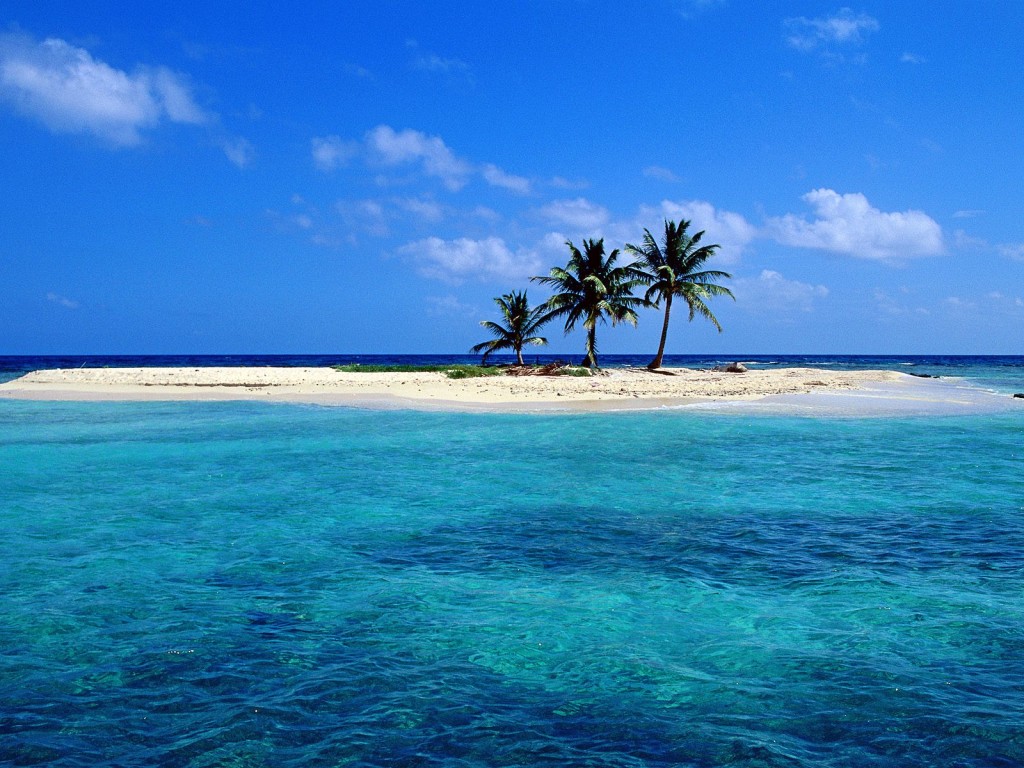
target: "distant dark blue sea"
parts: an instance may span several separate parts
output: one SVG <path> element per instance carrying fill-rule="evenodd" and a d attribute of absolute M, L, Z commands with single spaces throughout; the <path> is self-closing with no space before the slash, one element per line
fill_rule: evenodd
<path fill-rule="evenodd" d="M 584 766 L 901 767 L 1024 766 L 1024 404 L 996 412 L 858 419 L 695 410 L 572 414 L 439 413 L 247 402 L 43 402 L 0 399 L 0 766 Z M 727 358 L 672 356 L 666 364 L 701 368 L 737 359 L 764 367 L 886 368 L 939 376 L 998 393 L 1024 392 L 1024 357 L 824 357 L 732 355 Z M 160 365 L 318 365 L 351 362 L 472 362 L 461 356 L 321 356 L 0 357 L 0 380 L 37 368 Z M 605 366 L 644 365 L 647 357 L 608 356 Z"/>

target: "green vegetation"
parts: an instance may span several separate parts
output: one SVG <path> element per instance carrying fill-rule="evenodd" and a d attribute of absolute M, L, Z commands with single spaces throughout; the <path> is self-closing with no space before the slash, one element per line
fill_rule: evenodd
<path fill-rule="evenodd" d="M 444 373 L 449 379 L 459 379 L 501 375 L 503 371 L 498 368 L 489 368 L 473 365 L 460 364 L 452 365 L 418 365 L 349 364 L 345 365 L 333 365 L 333 369 L 340 372 L 369 373 L 424 372 L 437 372 Z"/>
<path fill-rule="evenodd" d="M 570 259 L 565 268 L 552 267 L 549 276 L 534 276 L 530 280 L 552 286 L 556 292 L 545 304 L 548 312 L 543 321 L 565 316 L 565 333 L 571 332 L 579 320 L 587 331 L 585 353 L 582 366 L 586 368 L 597 367 L 596 325 L 610 317 L 612 325 L 622 322 L 628 322 L 635 326 L 638 318 L 635 308 L 645 305 L 645 301 L 632 294 L 633 289 L 648 282 L 648 276 L 641 270 L 631 265 L 615 266 L 619 253 L 617 249 L 606 256 L 603 239 L 595 240 L 583 240 L 584 252 L 577 249 L 571 241 L 565 242 L 570 251 Z"/>
<path fill-rule="evenodd" d="M 665 302 L 664 320 L 658 350 L 648 367 L 653 370 L 661 367 L 667 336 L 673 298 L 678 295 L 687 303 L 690 322 L 698 314 L 710 321 L 721 332 L 720 324 L 705 302 L 708 297 L 725 295 L 734 298 L 730 290 L 712 281 L 731 278 L 730 274 L 720 271 L 703 269 L 705 262 L 712 257 L 720 246 L 716 244 L 699 245 L 705 231 L 696 232 L 692 237 L 686 234 L 691 222 L 683 220 L 677 225 L 674 221 L 665 220 L 663 244 L 659 245 L 649 230 L 645 229 L 642 248 L 631 244 L 625 246 L 626 251 L 638 257 L 638 262 L 647 272 L 649 285 L 644 299 L 648 306 L 657 306 L 663 298 Z"/>
<path fill-rule="evenodd" d="M 481 321 L 481 325 L 492 333 L 494 339 L 476 345 L 470 350 L 475 353 L 484 352 L 480 365 L 486 365 L 488 355 L 502 349 L 512 349 L 516 354 L 518 366 L 524 365 L 522 350 L 523 344 L 542 345 L 547 344 L 547 339 L 533 335 L 549 320 L 544 315 L 544 306 L 531 309 L 525 291 L 509 293 L 494 299 L 502 314 L 504 325 L 487 320 Z"/>
<path fill-rule="evenodd" d="M 716 295 L 734 297 L 730 290 L 717 282 L 732 277 L 728 272 L 705 269 L 705 263 L 715 255 L 720 246 L 716 244 L 701 245 L 704 230 L 689 236 L 690 221 L 682 220 L 678 223 L 665 219 L 662 245 L 646 228 L 641 246 L 626 244 L 625 249 L 637 261 L 617 266 L 619 249 L 605 255 L 604 239 L 584 239 L 582 252 L 570 241 L 566 241 L 571 256 L 565 267 L 553 267 L 547 276 L 533 276 L 530 280 L 551 287 L 555 292 L 544 304 L 530 310 L 525 292 L 513 292 L 494 299 L 501 311 L 504 325 L 490 321 L 481 322 L 496 338 L 476 345 L 470 351 L 483 353 L 482 365 L 491 353 L 501 349 L 514 349 L 519 366 L 523 366 L 522 349 L 523 344 L 546 344 L 546 340 L 533 334 L 549 321 L 563 316 L 566 335 L 580 322 L 586 330 L 585 357 L 581 364 L 584 370 L 598 367 L 596 325 L 610 321 L 613 326 L 621 322 L 637 325 L 639 308 L 658 308 L 664 299 L 664 315 L 658 350 L 647 368 L 654 370 L 662 366 L 673 300 L 677 296 L 687 303 L 690 322 L 697 314 L 711 322 L 721 333 L 723 327 L 705 302 Z M 544 366 L 543 375 L 567 375 L 565 368 Z M 635 296 L 633 290 L 647 286 L 644 297 Z"/>

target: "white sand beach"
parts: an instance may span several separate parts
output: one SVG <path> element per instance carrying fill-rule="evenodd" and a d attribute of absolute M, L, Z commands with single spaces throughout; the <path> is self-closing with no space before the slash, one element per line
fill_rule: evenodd
<path fill-rule="evenodd" d="M 642 369 L 606 369 L 591 377 L 557 376 L 498 376 L 452 380 L 437 372 L 341 372 L 331 368 L 241 367 L 194 367 L 186 368 L 85 368 L 36 371 L 0 385 L 0 397 L 43 400 L 261 400 L 362 406 L 467 410 L 602 410 L 612 408 L 647 408 L 678 404 L 724 401 L 751 401 L 773 396 L 793 396 L 817 393 L 865 392 L 876 386 L 912 388 L 921 382 L 904 374 L 885 370 L 841 371 L 801 368 L 758 370 L 736 373 L 678 368 L 652 372 Z"/>

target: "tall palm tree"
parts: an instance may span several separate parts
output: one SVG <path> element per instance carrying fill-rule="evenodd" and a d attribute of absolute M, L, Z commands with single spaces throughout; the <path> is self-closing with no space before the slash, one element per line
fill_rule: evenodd
<path fill-rule="evenodd" d="M 587 331 L 584 367 L 597 367 L 596 329 L 598 322 L 607 322 L 610 317 L 612 325 L 627 321 L 635 326 L 638 318 L 634 307 L 645 305 L 645 301 L 632 294 L 633 289 L 646 283 L 645 272 L 631 265 L 616 266 L 619 254 L 617 249 L 606 255 L 603 240 L 583 240 L 584 252 L 577 249 L 571 241 L 565 242 L 570 251 L 570 259 L 564 268 L 552 268 L 548 276 L 533 276 L 530 280 L 552 286 L 556 292 L 545 304 L 548 311 L 546 320 L 565 315 L 565 333 L 572 331 L 580 320 Z"/>
<path fill-rule="evenodd" d="M 704 265 L 715 253 L 720 246 L 716 244 L 699 245 L 705 232 L 701 231 L 691 236 L 687 232 L 691 222 L 682 219 L 678 224 L 666 219 L 663 242 L 660 246 L 650 232 L 646 228 L 642 248 L 628 243 L 625 250 L 638 257 L 638 262 L 649 274 L 645 299 L 649 304 L 653 298 L 655 307 L 663 298 L 665 302 L 664 322 L 657 354 L 647 367 L 652 370 L 660 368 L 662 364 L 673 300 L 675 296 L 681 297 L 688 305 L 690 322 L 697 315 L 707 318 L 721 333 L 722 327 L 705 302 L 709 297 L 725 295 L 735 298 L 729 289 L 719 285 L 713 281 L 732 278 L 730 274 L 722 271 L 704 269 Z"/>
<path fill-rule="evenodd" d="M 546 311 L 544 305 L 531 309 L 525 291 L 509 293 L 494 299 L 501 312 L 505 324 L 504 326 L 489 320 L 481 321 L 481 325 L 490 331 L 495 338 L 472 347 L 471 351 L 475 353 L 483 352 L 481 364 L 485 364 L 489 354 L 502 349 L 511 349 L 515 351 L 518 365 L 523 365 L 522 348 L 524 344 L 543 345 L 548 343 L 545 338 L 533 335 L 550 319 L 544 316 Z"/>

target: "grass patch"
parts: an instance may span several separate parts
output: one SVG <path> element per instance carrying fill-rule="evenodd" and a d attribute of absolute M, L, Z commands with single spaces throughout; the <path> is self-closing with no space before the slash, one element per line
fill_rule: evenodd
<path fill-rule="evenodd" d="M 378 364 L 349 364 L 331 366 L 335 371 L 350 373 L 394 373 L 409 372 L 413 373 L 432 372 L 444 373 L 448 379 L 460 379 L 502 375 L 504 371 L 500 368 L 485 368 L 480 366 L 463 364 L 453 365 L 408 365 L 396 364 L 392 365 Z"/>

